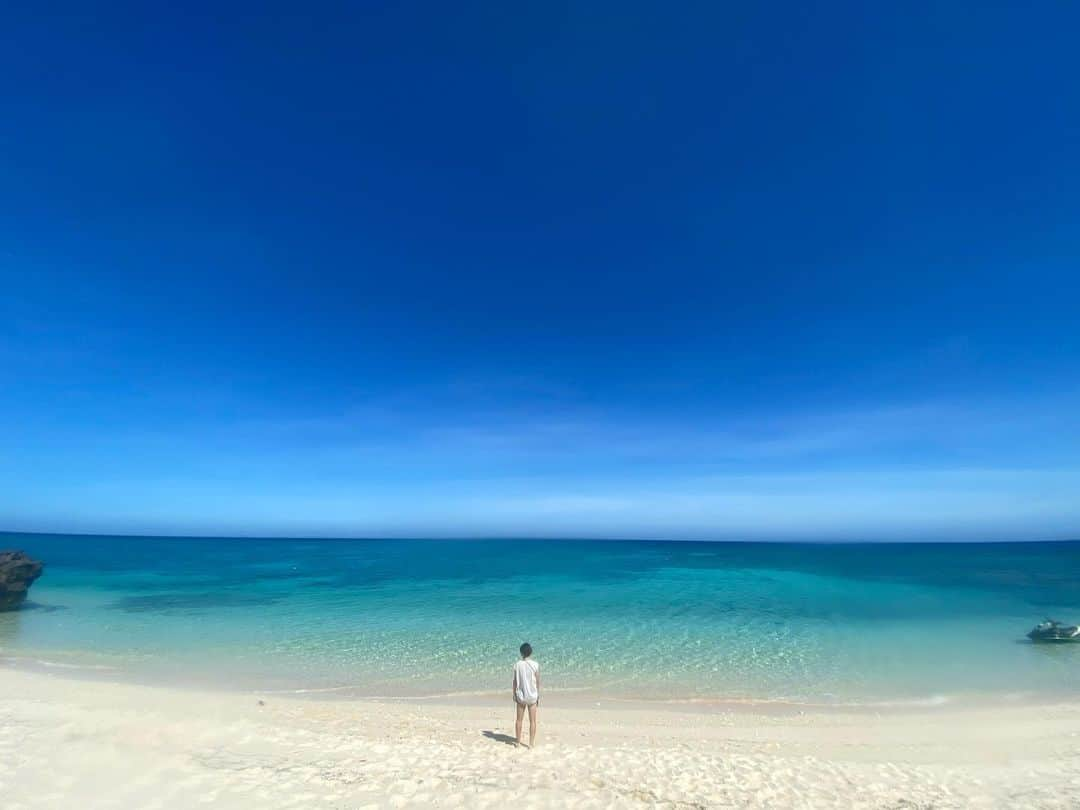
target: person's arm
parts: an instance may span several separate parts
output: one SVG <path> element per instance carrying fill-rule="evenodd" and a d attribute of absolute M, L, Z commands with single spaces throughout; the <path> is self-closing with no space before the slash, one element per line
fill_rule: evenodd
<path fill-rule="evenodd" d="M 516 701 L 517 683 L 517 668 L 515 667 L 513 671 L 512 684 L 512 696 Z"/>
<path fill-rule="evenodd" d="M 536 676 L 537 696 L 537 703 L 539 704 L 541 689 L 541 681 L 540 668 L 537 664 Z"/>

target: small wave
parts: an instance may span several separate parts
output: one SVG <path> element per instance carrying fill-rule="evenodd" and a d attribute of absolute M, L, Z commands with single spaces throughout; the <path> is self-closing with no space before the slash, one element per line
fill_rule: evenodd
<path fill-rule="evenodd" d="M 447 698 L 487 697 L 500 694 L 502 690 L 488 689 L 468 690 L 422 694 L 401 693 L 395 694 L 372 694 L 363 692 L 365 687 L 358 685 L 343 685 L 345 686 L 280 689 L 260 689 L 252 690 L 254 694 L 273 695 L 271 694 L 288 695 L 319 694 L 354 691 L 358 699 L 374 701 L 382 700 L 389 701 L 414 700 L 437 700 Z M 591 687 L 561 687 L 547 689 L 547 693 L 576 693 L 592 691 Z"/>
<path fill-rule="evenodd" d="M 785 697 L 747 697 L 743 696 L 717 697 L 639 698 L 624 696 L 604 696 L 606 702 L 647 704 L 671 706 L 733 707 L 786 707 L 803 710 L 809 709 L 820 710 L 841 709 L 908 708 L 931 708 L 943 706 L 955 702 L 955 698 L 948 695 L 933 695 L 925 697 L 883 700 L 835 701 L 814 700 Z"/>
<path fill-rule="evenodd" d="M 59 669 L 94 671 L 114 671 L 118 668 L 112 666 L 93 664 L 78 664 L 44 659 L 3 656 L 0 661 L 17 666 L 38 666 Z"/>
<path fill-rule="evenodd" d="M 321 693 L 326 693 L 358 689 L 361 687 L 348 685 L 347 686 L 312 688 L 278 689 L 263 689 L 253 690 L 255 694 L 298 694 Z"/>
<path fill-rule="evenodd" d="M 956 698 L 946 695 L 939 694 L 919 698 L 915 698 L 843 703 L 837 705 L 857 707 L 882 708 L 930 708 L 947 705 L 954 702 Z"/>
<path fill-rule="evenodd" d="M 435 700 L 444 698 L 488 696 L 499 693 L 495 690 L 481 690 L 423 694 L 373 694 L 364 692 L 365 687 L 358 685 L 344 685 L 346 686 L 282 689 L 263 689 L 253 690 L 255 694 L 271 695 L 273 694 L 286 695 L 322 694 L 348 692 L 355 692 L 357 699 L 376 701 L 383 700 L 388 701 L 411 700 Z"/>

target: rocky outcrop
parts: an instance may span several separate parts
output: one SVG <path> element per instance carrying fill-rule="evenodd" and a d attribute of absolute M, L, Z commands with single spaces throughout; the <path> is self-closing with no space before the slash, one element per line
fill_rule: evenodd
<path fill-rule="evenodd" d="M 0 551 L 0 611 L 16 609 L 25 601 L 30 585 L 43 573 L 43 564 L 20 551 Z"/>

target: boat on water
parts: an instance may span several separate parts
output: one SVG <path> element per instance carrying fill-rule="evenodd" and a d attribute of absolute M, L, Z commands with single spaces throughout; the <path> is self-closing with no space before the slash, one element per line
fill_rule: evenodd
<path fill-rule="evenodd" d="M 1063 624 L 1055 620 L 1047 619 L 1034 627 L 1027 635 L 1034 642 L 1047 643 L 1080 642 L 1080 626 Z"/>

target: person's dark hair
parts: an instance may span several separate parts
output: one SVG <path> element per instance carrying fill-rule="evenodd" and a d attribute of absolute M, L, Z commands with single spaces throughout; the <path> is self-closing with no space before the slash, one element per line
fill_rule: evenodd
<path fill-rule="evenodd" d="M 533 651 L 531 646 L 527 641 L 520 646 L 519 651 L 523 658 L 527 658 L 531 656 Z"/>

